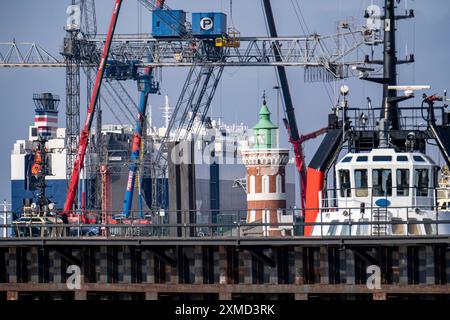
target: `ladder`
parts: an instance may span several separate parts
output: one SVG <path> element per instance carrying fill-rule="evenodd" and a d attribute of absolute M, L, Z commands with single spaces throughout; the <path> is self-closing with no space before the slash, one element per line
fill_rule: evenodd
<path fill-rule="evenodd" d="M 375 208 L 373 212 L 372 220 L 375 224 L 372 225 L 372 235 L 382 236 L 383 235 L 387 235 L 387 230 L 388 212 L 387 208 Z"/>

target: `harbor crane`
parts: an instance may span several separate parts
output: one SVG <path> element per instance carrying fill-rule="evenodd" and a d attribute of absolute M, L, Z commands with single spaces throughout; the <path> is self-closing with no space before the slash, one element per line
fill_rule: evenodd
<path fill-rule="evenodd" d="M 275 67 L 277 71 L 278 78 L 281 86 L 284 102 L 286 118 L 282 119 L 289 134 L 289 141 L 293 147 L 295 158 L 296 166 L 300 176 L 300 187 L 301 191 L 300 198 L 301 209 L 305 209 L 306 199 L 306 193 L 307 173 L 303 148 L 303 143 L 309 140 L 317 137 L 326 132 L 327 128 L 322 128 L 313 132 L 312 133 L 300 136 L 297 123 L 291 95 L 288 82 L 286 71 L 284 66 L 280 65 Z M 277 38 L 278 36 L 276 28 L 275 21 L 271 5 L 270 0 L 263 0 L 264 9 L 265 13 L 270 37 Z M 274 43 L 272 47 L 276 61 L 281 61 L 281 58 L 278 46 Z"/>
<path fill-rule="evenodd" d="M 122 4 L 122 0 L 116 0 L 113 11 L 105 43 L 94 84 L 91 96 L 87 114 L 83 129 L 80 135 L 80 139 L 77 153 L 75 159 L 69 184 L 68 191 L 64 207 L 64 213 L 70 212 L 73 208 L 74 201 L 78 186 L 80 171 L 83 166 L 89 138 L 89 133 L 91 129 L 94 114 L 99 95 L 100 90 L 111 45 L 111 43 L 115 30 L 120 10 Z"/>
<path fill-rule="evenodd" d="M 143 168 L 153 170 L 152 189 L 157 191 L 157 177 L 164 175 L 167 167 L 167 144 L 170 139 L 182 140 L 191 131 L 194 119 L 189 113 L 197 113 L 204 121 L 214 95 L 224 67 L 263 66 L 282 67 L 293 66 L 321 70 L 332 78 L 342 78 L 352 75 L 347 71 L 351 65 L 363 63 L 361 61 L 343 62 L 342 58 L 356 51 L 364 43 L 361 30 L 350 31 L 329 36 L 314 35 L 290 37 L 278 37 L 275 30 L 274 36 L 264 37 L 240 37 L 239 41 L 229 41 L 231 45 L 227 46 L 227 41 L 215 41 L 194 37 L 188 27 L 179 37 L 167 39 L 143 35 L 114 35 L 114 28 L 105 35 L 88 36 L 80 46 L 83 52 L 92 49 L 93 55 L 88 57 L 81 57 L 81 64 L 92 69 L 97 64 L 99 65 L 89 106 L 88 116 L 81 134 L 77 151 L 77 166 L 73 166 L 69 192 L 64 209 L 72 209 L 80 172 L 86 150 L 86 146 L 99 93 L 99 89 L 105 66 L 112 61 L 139 61 L 138 68 L 179 67 L 191 67 L 174 110 L 167 130 L 157 154 L 152 160 L 152 164 Z M 30 55 L 0 55 L 0 67 L 64 67 L 65 64 L 34 43 L 35 48 L 39 49 L 39 54 L 31 52 Z M 294 112 L 291 101 L 287 119 L 294 147 L 300 150 L 301 143 L 322 133 L 322 130 L 303 136 L 299 136 L 297 126 L 290 128 L 295 122 Z M 118 80 L 115 80 L 116 89 L 122 92 L 123 98 L 118 99 L 125 107 L 132 106 L 139 109 L 126 93 Z M 139 0 L 148 10 L 153 10 L 157 7 L 170 10 L 163 1 Z M 334 47 L 336 43 L 345 43 L 345 49 L 336 53 L 326 47 Z M 162 191 L 152 192 L 152 207 L 157 205 L 157 198 L 161 199 Z M 297 167 L 302 169 L 303 154 L 296 152 Z M 0 53 L 3 46 L 10 50 L 11 43 L 0 43 Z M 107 81 L 103 93 L 108 92 L 109 81 Z M 13 46 L 18 53 L 19 45 L 15 42 Z"/>

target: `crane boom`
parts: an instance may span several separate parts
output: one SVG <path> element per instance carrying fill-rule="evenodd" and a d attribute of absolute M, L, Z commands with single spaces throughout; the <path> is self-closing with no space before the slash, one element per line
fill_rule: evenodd
<path fill-rule="evenodd" d="M 148 95 L 151 91 L 151 73 L 152 71 L 150 67 L 145 67 L 143 75 L 140 81 L 140 95 L 139 112 L 132 141 L 129 170 L 126 190 L 123 203 L 122 214 L 127 217 L 130 215 L 133 197 L 136 174 L 138 167 L 138 162 L 142 154 L 141 149 L 142 138 L 146 112 L 147 108 Z"/>
<path fill-rule="evenodd" d="M 285 67 L 281 65 L 276 67 L 283 95 L 286 117 L 287 118 L 283 120 L 289 135 L 289 142 L 292 144 L 296 161 L 296 167 L 300 176 L 300 185 L 301 191 L 300 198 L 301 208 L 304 209 L 306 202 L 306 186 L 307 176 L 302 143 L 308 140 L 316 137 L 324 133 L 326 129 L 321 129 L 307 135 L 301 136 L 299 134 L 293 104 L 286 73 Z M 264 9 L 266 16 L 269 32 L 269 36 L 274 38 L 278 37 L 271 5 L 270 0 L 263 0 Z M 282 60 L 278 43 L 274 43 L 272 47 L 276 61 L 281 62 Z"/>
<path fill-rule="evenodd" d="M 65 214 L 71 210 L 72 210 L 78 186 L 80 171 L 83 167 L 85 155 L 87 148 L 89 135 L 92 124 L 95 109 L 99 96 L 100 89 L 111 44 L 112 39 L 114 34 L 120 10 L 122 4 L 122 0 L 116 0 L 109 27 L 106 40 L 99 65 L 95 81 L 90 100 L 90 102 L 83 130 L 80 135 L 80 140 L 70 180 L 69 187 L 64 207 Z"/>
<path fill-rule="evenodd" d="M 282 91 L 283 97 L 285 104 L 285 110 L 287 119 L 287 123 L 289 127 L 289 131 L 291 143 L 299 139 L 299 134 L 295 114 L 291 95 L 287 78 L 286 71 L 284 66 L 278 66 L 276 67 Z M 277 38 L 278 36 L 276 29 L 273 13 L 271 5 L 270 0 L 263 0 L 264 9 L 266 16 L 269 32 L 269 37 Z M 272 47 L 274 53 L 275 59 L 278 63 L 282 61 L 281 55 L 279 51 L 279 46 L 274 43 Z"/>

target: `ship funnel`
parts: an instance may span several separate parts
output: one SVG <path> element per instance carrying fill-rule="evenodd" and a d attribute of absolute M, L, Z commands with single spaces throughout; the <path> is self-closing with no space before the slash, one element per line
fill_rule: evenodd
<path fill-rule="evenodd" d="M 60 101 L 59 96 L 55 95 L 51 93 L 43 93 L 39 94 L 33 94 L 33 100 L 35 104 L 35 124 L 39 136 L 45 138 L 50 138 L 56 136 L 56 130 L 58 126 L 58 106 Z"/>

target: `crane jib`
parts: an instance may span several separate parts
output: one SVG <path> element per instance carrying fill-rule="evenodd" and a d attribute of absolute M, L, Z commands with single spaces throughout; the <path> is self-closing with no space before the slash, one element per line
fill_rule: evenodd
<path fill-rule="evenodd" d="M 78 186 L 80 170 L 83 164 L 88 142 L 89 133 L 91 128 L 93 115 L 98 98 L 104 72 L 105 66 L 110 49 L 112 39 L 114 34 L 121 5 L 123 0 L 116 0 L 108 31 L 108 32 L 100 64 L 99 64 L 95 82 L 90 101 L 90 104 L 84 127 L 82 133 L 80 134 L 79 151 L 76 156 L 71 176 L 67 195 L 64 207 L 64 213 L 66 214 L 73 209 L 74 200 Z"/>

